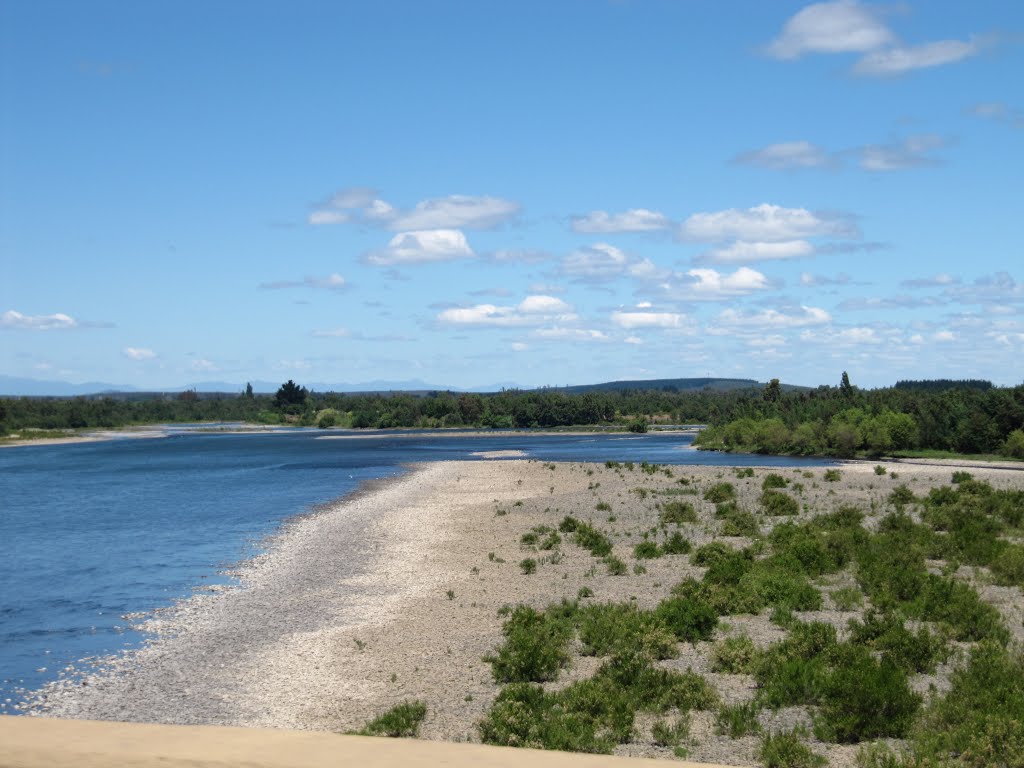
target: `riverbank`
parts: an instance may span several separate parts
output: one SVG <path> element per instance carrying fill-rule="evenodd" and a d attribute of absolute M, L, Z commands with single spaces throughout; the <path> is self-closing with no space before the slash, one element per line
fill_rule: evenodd
<path fill-rule="evenodd" d="M 634 604 L 641 609 L 654 609 L 684 577 L 700 578 L 706 571 L 684 553 L 638 558 L 635 549 L 660 522 L 670 501 L 691 505 L 694 518 L 681 519 L 678 528 L 694 550 L 715 540 L 739 547 L 751 543 L 751 536 L 725 536 L 714 503 L 704 498 L 716 484 L 730 483 L 740 509 L 757 510 L 765 477 L 781 476 L 800 508 L 794 517 L 753 516 L 762 534 L 784 520 L 802 521 L 852 504 L 867 513 L 869 530 L 888 509 L 888 498 L 902 486 L 918 496 L 951 480 L 947 467 L 898 465 L 847 464 L 835 469 L 734 469 L 725 467 L 605 465 L 502 461 L 420 464 L 406 477 L 376 486 L 286 525 L 264 554 L 238 567 L 240 585 L 197 596 L 147 622 L 156 639 L 133 655 L 110 661 L 87 678 L 50 685 L 37 703 L 37 713 L 60 717 L 190 724 L 210 724 L 339 731 L 355 730 L 388 708 L 415 698 L 428 706 L 420 738 L 447 741 L 479 741 L 478 723 L 486 716 L 500 691 L 486 657 L 504 642 L 499 608 L 524 603 L 541 609 L 562 599 Z M 761 649 L 787 636 L 766 612 L 725 617 L 710 639 L 677 645 L 678 656 L 658 663 L 665 669 L 700 674 L 724 705 L 740 705 L 756 696 L 752 676 L 714 671 L 715 643 L 744 634 Z M 733 738 L 719 733 L 714 709 L 692 711 L 684 747 L 692 760 L 743 765 L 757 765 L 761 739 L 754 734 Z M 564 535 L 558 546 L 544 550 L 527 538 L 541 526 L 556 528 L 566 515 L 591 524 L 606 535 L 624 568 L 615 571 Z M 822 609 L 798 615 L 845 630 L 848 621 L 862 616 L 866 605 L 844 606 L 832 594 L 854 584 L 848 572 L 821 581 Z M 1019 588 L 995 586 L 965 569 L 985 601 L 998 608 L 1015 639 L 1024 641 L 1024 607 Z M 634 738 L 614 750 L 619 755 L 671 757 L 674 751 L 651 734 L 659 718 L 639 713 Z M 806 706 L 759 711 L 758 725 L 768 732 L 811 724 Z M 593 675 L 605 659 L 582 655 L 576 647 L 570 665 L 548 689 L 556 691 Z M 1020 473 L 981 468 L 972 474 L 996 488 L 1024 488 Z M 853 765 L 858 747 L 808 740 L 835 765 Z M 915 689 L 946 688 L 951 667 L 912 679 Z"/>

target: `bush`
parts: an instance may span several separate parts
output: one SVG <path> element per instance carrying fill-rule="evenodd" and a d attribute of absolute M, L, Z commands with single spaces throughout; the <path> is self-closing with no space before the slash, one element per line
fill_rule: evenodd
<path fill-rule="evenodd" d="M 680 525 L 697 521 L 697 516 L 692 504 L 680 501 L 670 501 L 662 504 L 661 507 L 660 522 L 664 525 L 671 523 L 676 525 Z"/>
<path fill-rule="evenodd" d="M 697 600 L 678 597 L 670 597 L 660 603 L 654 611 L 655 617 L 679 640 L 694 643 L 700 640 L 709 640 L 713 634 L 718 622 L 717 612 L 707 603 Z"/>
<path fill-rule="evenodd" d="M 689 715 L 678 717 L 673 724 L 666 720 L 659 720 L 652 727 L 652 736 L 654 743 L 660 746 L 671 747 L 677 746 L 690 736 L 690 720 Z"/>
<path fill-rule="evenodd" d="M 884 476 L 888 473 L 885 467 L 881 465 L 876 465 L 874 468 L 874 472 L 876 476 Z"/>
<path fill-rule="evenodd" d="M 649 611 L 642 611 L 632 603 L 608 603 L 589 606 L 578 613 L 579 635 L 583 655 L 602 656 L 630 651 L 640 652 L 655 659 L 673 658 L 676 654 L 676 637 Z"/>
<path fill-rule="evenodd" d="M 518 606 L 503 625 L 504 643 L 499 649 L 496 656 L 489 656 L 485 660 L 492 664 L 492 672 L 496 682 L 502 683 L 523 682 L 544 682 L 556 679 L 561 668 L 569 663 L 568 649 L 573 635 L 572 625 L 564 619 L 547 616 L 527 606 Z"/>
<path fill-rule="evenodd" d="M 426 715 L 427 707 L 422 701 L 407 701 L 394 707 L 368 723 L 358 734 L 369 736 L 406 737 L 415 737 L 418 733 L 419 727 Z"/>
<path fill-rule="evenodd" d="M 840 470 L 836 469 L 827 469 L 824 474 L 824 480 L 828 482 L 836 482 L 840 480 L 842 475 Z"/>
<path fill-rule="evenodd" d="M 877 661 L 865 647 L 844 645 L 835 666 L 824 679 L 819 712 L 815 719 L 815 734 L 822 740 L 850 743 L 881 737 L 901 738 L 907 735 L 922 699 L 909 688 L 906 673 L 887 658 Z"/>
<path fill-rule="evenodd" d="M 849 587 L 834 590 L 831 594 L 831 598 L 837 610 L 845 612 L 852 611 L 858 608 L 862 604 L 863 600 L 861 592 L 855 588 Z"/>
<path fill-rule="evenodd" d="M 733 674 L 754 674 L 759 658 L 759 652 L 751 639 L 746 635 L 739 635 L 734 637 L 729 637 L 715 645 L 711 653 L 712 671 Z"/>
<path fill-rule="evenodd" d="M 654 559 L 660 557 L 664 553 L 658 545 L 652 541 L 645 541 L 635 544 L 633 554 L 635 559 Z"/>
<path fill-rule="evenodd" d="M 573 520 L 573 540 L 579 546 L 590 551 L 594 557 L 606 557 L 611 554 L 613 547 L 611 540 L 604 534 L 587 523 Z M 566 532 L 563 527 L 567 521 L 563 520 L 560 530 Z M 573 518 L 565 518 L 570 521 Z"/>
<path fill-rule="evenodd" d="M 974 480 L 973 479 L 973 476 L 969 473 L 965 471 L 957 471 L 952 474 L 951 482 L 954 484 L 958 484 Z"/>
<path fill-rule="evenodd" d="M 806 735 L 802 728 L 794 727 L 792 731 L 766 734 L 763 738 L 758 754 L 759 759 L 763 762 L 766 768 L 818 768 L 827 764 L 827 760 L 822 756 L 815 753 L 803 742 L 801 737 Z"/>
<path fill-rule="evenodd" d="M 737 739 L 749 735 L 758 733 L 762 730 L 757 718 L 759 710 L 755 702 L 751 701 L 740 704 L 720 708 L 716 717 L 716 731 L 721 735 L 726 735 L 733 739 Z"/>
<path fill-rule="evenodd" d="M 627 574 L 627 567 L 624 561 L 613 555 L 608 555 L 601 560 L 608 567 L 608 574 L 618 576 Z"/>
<path fill-rule="evenodd" d="M 789 480 L 782 475 L 771 473 L 764 478 L 762 485 L 762 490 L 784 488 L 788 486 Z"/>
<path fill-rule="evenodd" d="M 704 495 L 704 500 L 716 504 L 734 500 L 736 497 L 735 487 L 729 482 L 721 482 L 716 484 L 707 490 Z"/>
<path fill-rule="evenodd" d="M 742 509 L 733 501 L 717 505 L 715 516 L 722 520 L 720 532 L 724 536 L 744 536 L 752 538 L 760 534 L 760 530 L 755 516 L 751 513 Z"/>
<path fill-rule="evenodd" d="M 792 516 L 799 514 L 799 505 L 797 501 L 790 496 L 780 491 L 772 490 L 767 490 L 762 493 L 760 500 L 764 514 L 771 516 Z"/>
<path fill-rule="evenodd" d="M 1010 432 L 1000 449 L 1000 453 L 1005 456 L 1016 459 L 1024 459 L 1024 429 L 1018 429 Z"/>
<path fill-rule="evenodd" d="M 900 485 L 890 493 L 888 500 L 890 504 L 899 509 L 915 501 L 915 497 L 912 491 L 905 485 Z"/>
<path fill-rule="evenodd" d="M 537 566 L 536 560 L 532 558 L 527 558 L 520 561 L 519 565 L 524 575 L 530 575 L 536 572 Z"/>
<path fill-rule="evenodd" d="M 990 568 L 997 584 L 1024 586 L 1024 546 L 1016 545 L 1008 545 L 1002 551 L 990 564 Z"/>
<path fill-rule="evenodd" d="M 692 547 L 690 543 L 680 532 L 676 531 L 666 540 L 662 546 L 662 552 L 665 554 L 686 554 L 690 552 Z"/>
<path fill-rule="evenodd" d="M 929 673 L 934 672 L 936 664 L 948 658 L 948 647 L 944 639 L 931 633 L 924 627 L 919 628 L 916 634 L 906 628 L 903 621 L 892 613 L 882 613 L 871 607 L 864 615 L 862 621 L 851 620 L 849 624 L 851 642 L 882 653 L 884 658 L 888 659 L 901 668 L 909 672 Z"/>

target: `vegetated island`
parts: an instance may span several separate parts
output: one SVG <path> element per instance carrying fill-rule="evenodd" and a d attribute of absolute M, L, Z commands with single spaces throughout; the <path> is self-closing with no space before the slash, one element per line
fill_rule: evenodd
<path fill-rule="evenodd" d="M 993 469 L 951 473 L 947 468 L 860 463 L 775 469 L 508 461 L 433 463 L 287 524 L 264 554 L 238 567 L 240 586 L 197 595 L 149 621 L 155 641 L 80 678 L 69 677 L 40 692 L 35 713 L 78 718 L 302 728 L 692 760 L 741 765 L 804 766 L 1019 765 L 1024 741 L 1024 473 Z"/>
<path fill-rule="evenodd" d="M 94 430 L 166 423 L 234 422 L 251 426 L 296 426 L 361 429 L 615 429 L 642 432 L 668 425 L 700 424 L 709 426 L 694 443 L 701 449 L 837 457 L 955 457 L 1024 459 L 1024 386 L 1000 388 L 981 380 L 900 381 L 892 388 L 860 390 L 844 372 L 838 386 L 796 387 L 773 380 L 763 385 L 748 379 L 670 379 L 647 382 L 627 381 L 558 389 L 510 390 L 488 394 L 437 392 L 411 393 L 315 393 L 289 379 L 272 396 L 254 394 L 250 385 L 242 394 L 184 392 L 178 393 L 126 393 L 73 398 L 0 398 L 0 442 L 37 438 L 94 439 Z"/>

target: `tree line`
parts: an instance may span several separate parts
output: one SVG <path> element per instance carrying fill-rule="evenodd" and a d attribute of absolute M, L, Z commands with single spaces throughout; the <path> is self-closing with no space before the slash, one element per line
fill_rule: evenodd
<path fill-rule="evenodd" d="M 146 395 L 63 398 L 0 398 L 0 435 L 33 429 L 110 428 L 138 424 L 229 421 L 328 427 L 375 428 L 545 428 L 596 425 L 635 426 L 645 422 L 710 425 L 700 438 L 702 447 L 766 452 L 847 456 L 859 453 L 880 454 L 896 450 L 931 449 L 970 453 L 991 453 L 1005 448 L 1012 435 L 1024 427 L 1024 385 L 1008 388 L 975 386 L 973 382 L 944 382 L 944 386 L 904 386 L 867 390 L 853 387 L 845 373 L 838 386 L 788 391 L 775 380 L 764 386 L 726 391 L 677 391 L 630 389 L 572 394 L 553 389 L 504 391 L 487 394 L 440 392 L 423 393 L 317 393 L 288 380 L 274 395 L 255 395 L 250 388 L 238 395 L 208 394 L 189 391 L 172 395 Z"/>

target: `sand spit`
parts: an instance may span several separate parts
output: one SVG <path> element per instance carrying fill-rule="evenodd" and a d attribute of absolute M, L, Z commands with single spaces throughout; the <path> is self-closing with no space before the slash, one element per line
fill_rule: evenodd
<path fill-rule="evenodd" d="M 696 489 L 699 493 L 679 497 L 694 504 L 699 519 L 680 528 L 696 548 L 716 538 L 741 547 L 749 540 L 719 536 L 713 505 L 702 500 L 702 491 L 723 479 L 735 484 L 740 505 L 755 511 L 765 475 L 776 472 L 801 485 L 801 502 L 816 515 L 853 503 L 868 514 L 867 525 L 886 512 L 886 499 L 895 487 L 906 484 L 917 496 L 950 481 L 950 467 L 879 462 L 888 472 L 879 476 L 870 463 L 843 464 L 839 481 L 825 481 L 823 467 L 761 468 L 742 478 L 730 467 L 673 466 L 668 473 L 593 464 L 495 460 L 418 465 L 410 474 L 289 523 L 265 554 L 240 566 L 241 587 L 194 597 L 149 623 L 156 636 L 148 646 L 82 680 L 56 684 L 44 690 L 37 713 L 61 717 L 190 724 L 238 725 L 340 731 L 358 728 L 375 715 L 403 701 L 421 698 L 429 709 L 419 735 L 430 740 L 479 741 L 476 727 L 499 691 L 483 658 L 501 643 L 501 605 L 527 603 L 540 608 L 589 588 L 597 601 L 635 601 L 640 607 L 653 608 L 682 578 L 704 574 L 684 554 L 634 561 L 632 549 L 658 521 L 658 493 Z M 567 514 L 590 522 L 612 536 L 616 554 L 631 567 L 627 575 L 615 576 L 566 537 L 557 563 L 519 542 L 535 525 L 555 526 Z M 713 712 L 693 712 L 689 759 L 738 765 L 757 765 L 758 737 L 732 739 L 716 733 Z M 680 646 L 680 656 L 662 664 L 703 674 L 727 705 L 747 701 L 756 694 L 752 676 L 711 673 L 711 642 Z M 765 615 L 724 617 L 715 640 L 743 632 L 763 648 L 784 635 Z M 1017 639 L 1024 639 L 1021 590 L 986 586 L 983 578 L 975 582 L 983 598 L 1001 610 Z M 842 631 L 858 611 L 838 611 L 828 594 L 853 582 L 850 573 L 831 576 L 823 586 L 824 609 L 800 618 L 831 622 Z M 649 734 L 655 718 L 637 716 L 638 742 L 617 748 L 617 755 L 672 757 L 671 749 L 656 746 Z M 810 721 L 804 708 L 761 712 L 762 726 L 775 730 Z M 1024 472 L 976 468 L 974 476 L 999 488 L 1024 487 Z M 554 687 L 592 675 L 601 660 L 578 656 Z M 812 743 L 834 765 L 854 765 L 857 747 Z M 517 564 L 527 556 L 541 560 L 535 574 L 525 575 Z M 759 518 L 764 529 L 790 518 Z"/>

